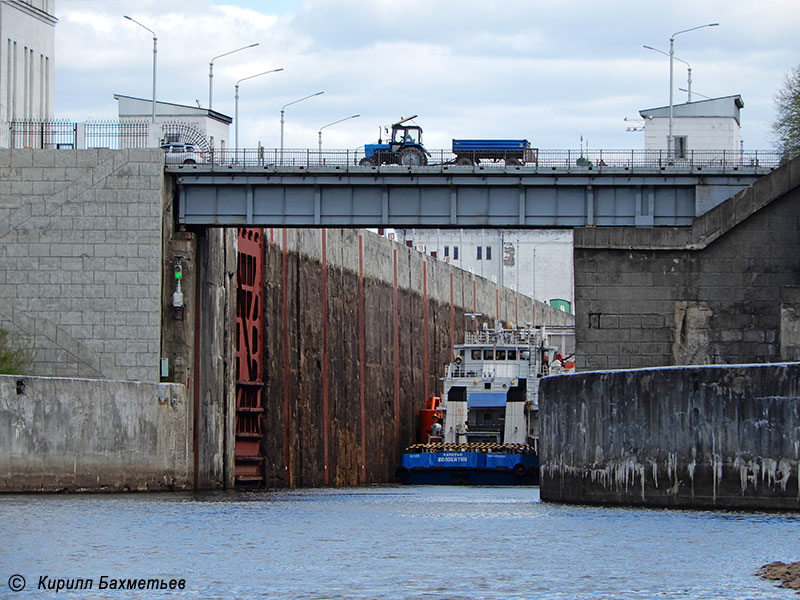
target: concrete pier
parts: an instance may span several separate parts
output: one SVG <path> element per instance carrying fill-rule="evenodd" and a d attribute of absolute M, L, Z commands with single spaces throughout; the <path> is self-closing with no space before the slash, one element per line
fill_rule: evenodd
<path fill-rule="evenodd" d="M 541 499 L 557 502 L 672 507 L 774 510 L 796 510 L 800 508 L 800 441 L 800 363 L 729 366 L 695 366 L 584 373 L 544 378 L 540 390 L 541 446 L 542 458 Z"/>

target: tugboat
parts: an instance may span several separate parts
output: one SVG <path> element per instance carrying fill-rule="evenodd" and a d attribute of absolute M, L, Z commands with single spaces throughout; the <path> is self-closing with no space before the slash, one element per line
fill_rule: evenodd
<path fill-rule="evenodd" d="M 465 343 L 454 347 L 454 360 L 447 365 L 441 400 L 433 396 L 420 412 L 420 430 L 422 439 L 405 450 L 398 471 L 399 480 L 410 484 L 537 485 L 539 476 L 538 435 L 538 379 L 544 375 L 574 369 L 574 364 L 563 358 L 556 348 L 549 345 L 545 328 L 503 326 L 497 321 L 493 330 L 485 322 L 481 331 L 465 333 Z"/>

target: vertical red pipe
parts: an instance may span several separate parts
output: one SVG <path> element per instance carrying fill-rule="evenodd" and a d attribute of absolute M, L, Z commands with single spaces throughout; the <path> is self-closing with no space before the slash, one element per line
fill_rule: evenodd
<path fill-rule="evenodd" d="M 454 361 L 454 328 L 454 278 L 452 272 L 449 277 L 450 291 L 450 311 L 449 315 L 450 319 L 450 361 Z"/>
<path fill-rule="evenodd" d="M 428 366 L 429 355 L 428 320 L 428 307 L 427 284 L 427 262 L 423 262 L 422 266 L 423 270 L 423 358 L 424 399 L 426 402 L 429 397 Z"/>
<path fill-rule="evenodd" d="M 323 443 L 323 478 L 325 486 L 329 485 L 329 413 L 328 394 L 329 390 L 328 373 L 329 356 L 328 351 L 328 321 L 327 298 L 327 242 L 326 229 L 321 229 L 322 257 L 321 282 L 322 338 L 322 381 Z"/>
<path fill-rule="evenodd" d="M 496 314 L 496 320 L 500 320 L 499 299 L 499 288 L 496 288 L 496 311 L 495 316 Z"/>
<path fill-rule="evenodd" d="M 288 288 L 288 250 L 287 231 L 284 227 L 282 231 L 282 314 L 283 336 L 283 409 L 284 431 L 284 454 L 286 477 L 286 483 L 287 487 L 293 487 L 293 467 L 290 453 L 291 449 L 290 438 L 291 433 L 290 390 L 290 377 L 291 379 L 289 344 L 289 311 Z"/>
<path fill-rule="evenodd" d="M 200 416 L 200 398 L 201 394 L 200 385 L 200 349 L 201 337 L 200 333 L 201 323 L 201 294 L 202 290 L 199 264 L 199 244 L 195 235 L 195 256 L 196 266 L 195 270 L 194 327 L 193 388 L 193 451 L 194 489 L 199 490 L 199 438 Z"/>
<path fill-rule="evenodd" d="M 473 292 L 473 311 L 472 309 L 473 314 L 477 314 L 477 298 L 476 285 L 476 281 L 473 276 L 472 282 Z M 477 333 L 478 329 L 478 318 L 473 318 L 474 329 Z"/>
<path fill-rule="evenodd" d="M 360 475 L 359 479 L 362 484 L 366 481 L 366 419 L 365 396 L 366 392 L 365 379 L 365 310 L 364 287 L 363 256 L 363 236 L 359 234 L 358 243 L 359 271 L 358 291 L 359 313 L 359 359 L 360 393 L 361 426 L 360 437 L 361 454 Z"/>
<path fill-rule="evenodd" d="M 395 432 L 395 439 L 398 451 L 401 439 L 400 404 L 400 375 L 399 320 L 399 301 L 397 267 L 397 250 L 393 249 L 393 342 L 394 364 L 394 410 Z"/>

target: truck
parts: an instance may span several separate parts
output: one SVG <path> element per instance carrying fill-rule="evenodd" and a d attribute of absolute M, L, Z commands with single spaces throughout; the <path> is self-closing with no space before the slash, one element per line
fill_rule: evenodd
<path fill-rule="evenodd" d="M 384 164 L 395 164 L 411 166 L 423 166 L 428 164 L 429 153 L 422 144 L 422 128 L 416 125 L 405 124 L 418 116 L 403 118 L 392 125 L 391 138 L 384 144 L 379 136 L 378 144 L 365 144 L 365 156 L 360 160 L 359 165 L 364 166 L 376 166 Z"/>
<path fill-rule="evenodd" d="M 470 166 L 479 164 L 481 160 L 488 160 L 494 162 L 504 161 L 506 166 L 518 166 L 526 164 L 534 164 L 538 161 L 537 150 L 532 148 L 529 141 L 524 139 L 518 140 L 492 139 L 452 139 L 452 151 L 455 156 L 455 165 Z"/>

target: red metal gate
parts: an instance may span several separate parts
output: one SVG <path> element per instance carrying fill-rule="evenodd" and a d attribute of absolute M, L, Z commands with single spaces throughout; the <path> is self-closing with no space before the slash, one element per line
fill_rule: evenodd
<path fill-rule="evenodd" d="M 261 347 L 263 336 L 263 278 L 264 256 L 264 229 L 240 229 L 238 235 L 238 253 L 236 315 L 236 371 L 235 484 L 258 484 L 264 482 L 263 463 L 261 452 L 263 401 L 263 365 Z"/>

